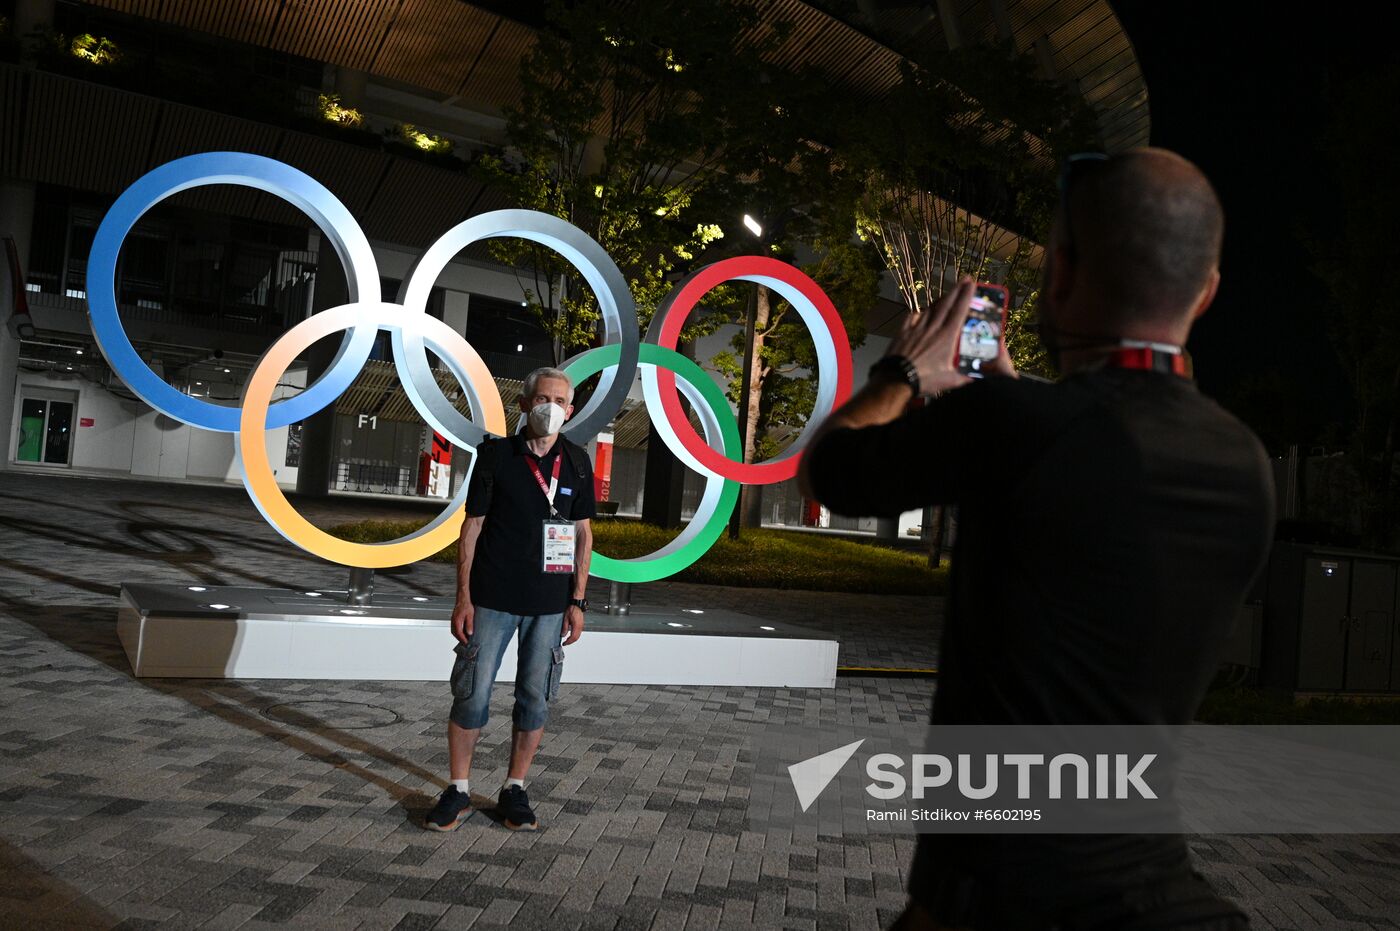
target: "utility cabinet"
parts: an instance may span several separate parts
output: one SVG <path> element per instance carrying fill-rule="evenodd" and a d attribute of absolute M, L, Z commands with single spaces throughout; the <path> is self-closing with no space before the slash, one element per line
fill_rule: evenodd
<path fill-rule="evenodd" d="M 1274 548 L 1269 567 L 1259 678 L 1262 686 L 1303 691 L 1357 691 L 1370 692 L 1400 690 L 1400 654 L 1396 648 L 1396 620 L 1400 593 L 1397 589 L 1398 559 L 1367 553 L 1279 542 Z"/>

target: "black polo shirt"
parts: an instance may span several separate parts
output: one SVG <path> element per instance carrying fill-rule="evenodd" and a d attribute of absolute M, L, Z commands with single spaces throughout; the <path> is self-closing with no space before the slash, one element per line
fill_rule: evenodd
<path fill-rule="evenodd" d="M 572 574 L 542 572 L 542 527 L 551 514 L 548 502 L 527 462 L 536 462 L 547 484 L 557 459 L 563 454 L 554 506 L 563 519 L 575 521 L 594 518 L 595 508 L 592 467 L 585 450 L 560 438 L 543 458 L 533 455 L 521 434 L 485 441 L 478 449 L 479 459 L 474 468 L 466 501 L 466 514 L 486 517 L 472 563 L 470 586 L 473 605 L 519 615 L 562 614 L 571 598 Z"/>
<path fill-rule="evenodd" d="M 1210 682 L 1243 600 L 1270 549 L 1274 504 L 1271 466 L 1260 443 L 1247 428 L 1181 377 L 1140 370 L 1100 369 L 1050 384 L 993 377 L 956 390 L 885 426 L 831 432 L 809 452 L 808 467 L 816 498 L 838 514 L 891 516 L 927 504 L 958 504 L 960 514 L 932 719 L 947 724 L 1177 724 L 1190 722 Z M 974 876 L 987 909 L 1012 902 L 1040 917 L 1155 876 L 1178 875 L 1189 865 L 1183 836 L 923 835 L 909 890 L 931 909 L 945 903 L 950 875 Z M 963 914 L 943 918 L 947 924 L 975 923 Z M 1011 927 L 988 918 L 976 926 Z"/>

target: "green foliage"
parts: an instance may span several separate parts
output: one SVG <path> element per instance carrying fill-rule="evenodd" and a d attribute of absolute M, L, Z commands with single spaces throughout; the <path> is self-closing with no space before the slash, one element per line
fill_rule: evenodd
<path fill-rule="evenodd" d="M 929 570 L 925 556 L 812 533 L 771 530 L 751 530 L 739 542 L 723 537 L 696 563 L 673 578 L 678 581 L 741 587 L 761 587 L 886 594 L 938 594 L 946 589 L 946 569 Z M 592 523 L 595 539 L 595 550 L 616 558 L 634 558 L 659 549 L 673 538 L 675 532 L 637 522 L 621 520 L 596 520 Z M 370 520 L 331 527 L 328 533 L 358 543 L 378 543 L 404 536 L 424 525 L 423 521 Z M 457 547 L 455 543 L 432 557 L 435 562 L 455 563 Z"/>
<path fill-rule="evenodd" d="M 317 95 L 317 111 L 322 118 L 331 123 L 352 128 L 360 128 L 363 124 L 363 115 L 360 110 L 343 104 L 340 94 L 330 94 L 322 93 Z"/>
<path fill-rule="evenodd" d="M 448 138 L 425 131 L 411 123 L 398 123 L 383 131 L 383 139 L 388 150 L 449 170 L 465 168 L 465 163 L 453 154 L 454 143 Z M 350 124 L 342 124 L 353 131 L 354 126 Z"/>
<path fill-rule="evenodd" d="M 562 217 L 593 235 L 625 273 L 644 328 L 679 276 L 709 260 L 757 251 L 791 254 L 797 242 L 815 248 L 819 258 L 806 270 L 831 292 L 856 346 L 864 339 L 864 317 L 878 293 L 878 265 L 871 251 L 849 243 L 859 178 L 817 143 L 832 116 L 826 80 L 764 65 L 763 55 L 785 32 L 781 25 L 756 41 L 749 32 L 758 20 L 754 6 L 730 1 L 702 4 L 673 0 L 623 7 L 600 0 L 549 6 L 550 26 L 522 65 L 523 99 L 507 114 L 510 149 L 478 158 L 477 169 L 486 181 L 507 191 L 517 205 Z M 518 269 L 528 302 L 564 357 L 593 340 L 599 315 L 594 295 L 571 266 L 549 250 L 518 240 L 497 240 L 490 246 L 495 259 Z M 761 329 L 760 365 L 752 388 L 760 401 L 755 436 L 766 437 L 770 426 L 800 427 L 810 414 L 813 387 L 802 374 L 815 364 L 810 339 L 785 303 L 779 302 Z M 750 287 L 726 286 L 712 290 L 682 335 L 687 342 L 744 318 Z M 714 362 L 731 381 L 731 398 L 740 394 L 742 335 L 734 353 L 723 353 Z M 756 241 L 738 223 L 745 212 L 759 217 L 765 233 Z"/>
<path fill-rule="evenodd" d="M 75 57 L 91 64 L 100 66 L 113 64 L 120 60 L 121 52 L 115 42 L 105 37 L 99 37 L 88 34 L 83 34 L 74 38 L 69 45 L 69 52 Z"/>
<path fill-rule="evenodd" d="M 951 52 L 926 52 L 903 68 L 900 85 L 879 105 L 867 107 L 848 148 L 865 183 L 857 221 L 861 237 L 875 243 L 912 312 L 927 309 L 963 274 L 1007 284 L 1014 300 L 1008 328 L 1008 344 L 1017 366 L 1036 373 L 1049 370 L 1038 342 L 1026 327 L 1038 296 L 1040 252 L 1035 242 L 1046 239 L 1056 203 L 1056 164 L 1064 154 L 1091 146 L 1095 134 L 1093 114 L 1083 100 L 1054 83 L 1038 79 L 1033 59 L 1004 45 L 970 46 Z"/>
<path fill-rule="evenodd" d="M 549 25 L 522 64 L 523 100 L 506 111 L 509 150 L 480 157 L 475 166 L 484 180 L 506 191 L 517 205 L 562 217 L 590 234 L 622 269 L 637 303 L 640 322 L 645 327 L 676 275 L 692 268 L 738 218 L 723 210 L 734 176 L 751 168 L 755 158 L 751 99 L 762 69 L 759 46 L 739 47 L 739 36 L 756 21 L 754 9 L 731 1 L 697 4 L 671 0 L 623 7 L 598 0 L 548 6 Z M 528 302 L 564 354 L 591 341 L 599 314 L 594 296 L 572 266 L 550 251 L 518 240 L 497 240 L 491 246 L 495 259 L 521 270 Z M 741 302 L 736 288 L 721 288 L 708 296 L 706 307 L 731 310 Z M 699 317 L 686 334 L 690 339 L 720 323 Z"/>
<path fill-rule="evenodd" d="M 1012 306 L 1008 312 L 1004 339 L 1011 358 L 1018 371 L 1053 379 L 1056 375 L 1048 354 L 1034 327 L 1042 283 L 1042 273 L 1039 258 L 1024 254 L 1009 263 L 1008 273 L 1002 282 L 1008 287 L 1012 297 Z M 1038 247 L 1023 239 L 1018 248 L 1028 254 Z"/>
<path fill-rule="evenodd" d="M 86 33 L 71 37 L 55 30 L 41 29 L 26 37 L 31 55 L 43 69 L 85 78 L 100 70 L 119 70 L 125 64 L 123 54 L 117 43 L 111 38 Z"/>
<path fill-rule="evenodd" d="M 1201 723 L 1247 725 L 1317 724 L 1322 725 L 1400 725 L 1400 699 L 1352 700 L 1341 698 L 1314 698 L 1297 701 L 1289 694 L 1242 687 L 1226 687 L 1213 690 L 1206 697 L 1195 719 Z"/>

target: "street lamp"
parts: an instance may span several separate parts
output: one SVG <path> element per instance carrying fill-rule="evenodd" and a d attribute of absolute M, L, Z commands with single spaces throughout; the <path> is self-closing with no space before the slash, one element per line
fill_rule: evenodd
<path fill-rule="evenodd" d="M 763 233 L 763 226 L 749 214 L 745 213 L 741 219 L 745 227 L 756 237 L 761 238 Z"/>

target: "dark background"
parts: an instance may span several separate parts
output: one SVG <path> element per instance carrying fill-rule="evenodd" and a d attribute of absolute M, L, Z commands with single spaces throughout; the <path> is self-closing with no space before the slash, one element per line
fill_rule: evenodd
<path fill-rule="evenodd" d="M 1247 419 L 1274 449 L 1289 441 L 1333 450 L 1343 444 L 1352 413 L 1351 394 L 1328 333 L 1328 291 L 1310 269 L 1314 262 L 1302 234 L 1325 239 L 1337 224 L 1334 170 L 1320 143 L 1331 116 L 1330 100 L 1337 83 L 1375 64 L 1386 32 L 1372 8 L 1353 3 L 1297 7 L 1257 2 L 1165 3 L 1148 0 L 1118 0 L 1111 4 L 1136 48 L 1149 92 L 1152 144 L 1176 150 L 1198 164 L 1215 183 L 1227 213 L 1221 287 L 1214 307 L 1198 322 L 1190 342 L 1201 388 Z M 1378 174 L 1395 175 L 1395 153 L 1375 152 Z M 1396 101 L 1376 100 L 1376 120 L 1396 120 Z"/>

